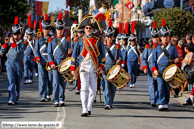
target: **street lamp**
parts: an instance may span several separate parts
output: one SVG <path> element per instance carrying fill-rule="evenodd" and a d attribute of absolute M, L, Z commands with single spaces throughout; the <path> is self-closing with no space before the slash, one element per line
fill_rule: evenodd
<path fill-rule="evenodd" d="M 138 24 L 139 22 L 139 16 L 142 12 L 141 13 L 141 8 L 140 4 L 139 4 L 136 9 L 136 11 L 138 15 Z M 137 40 L 139 37 L 139 25 L 137 25 Z"/>

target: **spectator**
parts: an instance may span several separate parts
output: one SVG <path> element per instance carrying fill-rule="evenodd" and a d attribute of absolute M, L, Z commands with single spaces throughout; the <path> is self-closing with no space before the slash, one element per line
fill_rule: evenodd
<path fill-rule="evenodd" d="M 194 44 L 194 35 L 192 35 L 192 41 Z"/>
<path fill-rule="evenodd" d="M 192 48 L 192 52 L 194 52 L 194 44 L 192 42 L 192 35 L 191 34 L 187 34 L 186 37 L 186 41 L 188 46 L 189 44 Z"/>
<path fill-rule="evenodd" d="M 191 92 L 190 97 L 187 98 L 183 104 L 183 106 L 189 105 L 193 105 L 194 103 L 194 87 L 193 87 Z"/>
<path fill-rule="evenodd" d="M 185 48 L 185 52 L 187 53 L 185 57 L 182 62 L 182 63 L 184 67 L 184 64 L 188 65 L 188 67 L 189 65 L 192 70 L 194 67 L 194 53 L 192 51 L 192 47 L 190 45 L 186 45 Z M 191 91 L 193 84 L 193 80 L 194 82 L 193 75 L 191 78 L 191 82 L 188 83 L 188 80 L 186 81 L 184 86 L 182 90 L 182 91 L 186 91 L 185 90 L 188 85 L 188 90 Z M 191 69 L 190 72 L 192 71 Z"/>

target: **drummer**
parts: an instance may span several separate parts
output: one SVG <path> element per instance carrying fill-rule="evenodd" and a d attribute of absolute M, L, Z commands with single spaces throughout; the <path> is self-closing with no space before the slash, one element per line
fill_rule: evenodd
<path fill-rule="evenodd" d="M 53 37 L 49 38 L 48 43 L 48 58 L 49 64 L 52 69 L 53 77 L 53 82 L 54 98 L 53 96 L 54 103 L 54 107 L 63 106 L 65 105 L 64 100 L 65 100 L 65 96 L 64 94 L 66 86 L 66 82 L 63 76 L 58 72 L 57 67 L 67 56 L 67 54 L 70 54 L 69 51 L 67 52 L 68 49 L 67 42 L 66 38 L 63 35 L 65 22 L 62 19 L 62 15 L 61 11 L 58 17 L 55 22 L 56 32 L 56 37 Z M 61 46 L 60 44 L 61 42 Z"/>
<path fill-rule="evenodd" d="M 157 101 L 158 109 L 159 111 L 168 110 L 168 105 L 170 97 L 170 85 L 166 82 L 165 81 L 162 77 L 162 75 L 165 70 L 169 65 L 169 61 L 168 63 L 169 57 L 166 56 L 163 51 L 166 51 L 169 55 L 171 60 L 174 59 L 175 59 L 174 62 L 177 63 L 179 62 L 177 51 L 176 47 L 172 44 L 170 42 L 170 28 L 165 25 L 165 21 L 166 20 L 162 19 L 162 26 L 160 30 L 162 43 L 157 46 L 156 49 L 153 50 L 152 63 L 151 62 L 152 68 L 152 72 L 154 72 L 154 75 L 157 76 L 158 89 L 157 90 L 158 95 Z M 165 47 L 165 50 L 164 49 Z"/>
<path fill-rule="evenodd" d="M 107 80 L 106 76 L 111 68 L 116 64 L 114 63 L 121 64 L 122 62 L 122 57 L 120 49 L 120 45 L 118 44 L 114 44 L 113 41 L 114 29 L 112 28 L 112 24 L 110 24 L 112 19 L 109 20 L 108 28 L 104 31 L 105 33 L 105 35 L 107 42 L 106 46 L 109 48 L 112 54 L 115 58 L 116 62 L 113 62 L 109 55 L 108 54 L 107 50 L 106 49 L 106 54 L 107 52 L 106 57 L 104 70 L 104 74 L 103 78 L 105 85 L 103 88 L 104 100 L 104 105 L 105 105 L 104 109 L 108 109 L 112 108 L 113 103 L 116 91 L 116 87 Z"/>
<path fill-rule="evenodd" d="M 149 46 L 147 43 L 145 46 L 145 47 L 142 57 L 142 64 L 144 73 L 147 74 L 148 81 L 148 85 L 150 98 L 150 102 L 152 107 L 155 107 L 156 106 L 156 102 L 157 88 L 157 80 L 153 79 L 152 75 L 152 71 L 151 60 L 153 53 L 152 53 L 155 48 L 156 48 L 159 42 L 159 31 L 156 25 L 156 21 L 153 22 L 153 27 L 150 31 L 152 36 L 152 42 L 149 42 Z"/>

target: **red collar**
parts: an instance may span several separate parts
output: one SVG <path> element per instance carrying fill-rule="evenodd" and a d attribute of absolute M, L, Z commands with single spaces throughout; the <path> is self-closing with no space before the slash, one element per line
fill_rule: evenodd
<path fill-rule="evenodd" d="M 108 47 L 111 47 L 113 43 L 112 43 L 109 45 L 107 44 Z"/>
<path fill-rule="evenodd" d="M 122 44 L 122 46 L 126 47 L 125 46 L 127 45 L 123 44 L 125 45 Z"/>
<path fill-rule="evenodd" d="M 59 38 L 65 37 L 62 35 L 60 36 L 56 36 Z"/>
<path fill-rule="evenodd" d="M 170 43 L 165 44 L 163 43 L 162 42 L 163 46 L 166 46 Z"/>

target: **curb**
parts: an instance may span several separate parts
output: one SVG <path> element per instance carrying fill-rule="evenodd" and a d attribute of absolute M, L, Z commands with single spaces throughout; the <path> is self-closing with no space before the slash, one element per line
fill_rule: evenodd
<path fill-rule="evenodd" d="M 179 96 L 186 98 L 190 97 L 190 95 L 191 91 L 183 91 L 185 92 L 181 92 L 180 91 Z"/>
<path fill-rule="evenodd" d="M 0 75 L 7 75 L 7 72 L 0 72 Z"/>

